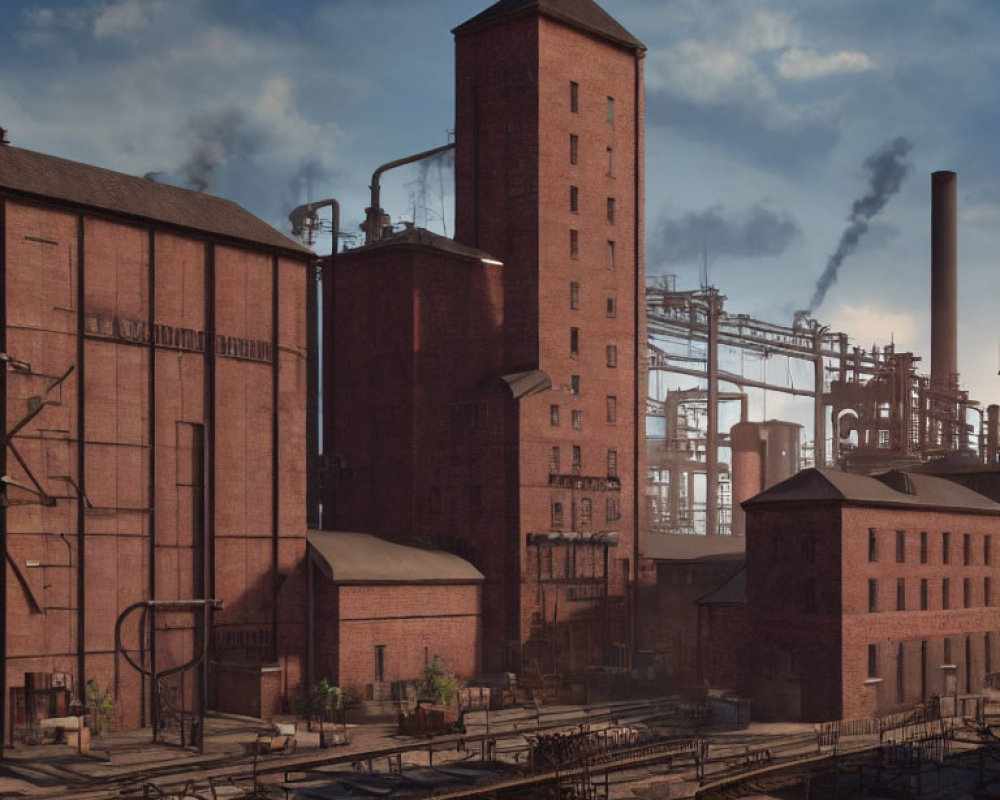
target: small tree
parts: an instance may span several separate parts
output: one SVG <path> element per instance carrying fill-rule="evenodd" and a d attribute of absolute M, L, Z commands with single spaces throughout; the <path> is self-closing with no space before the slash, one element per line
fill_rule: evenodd
<path fill-rule="evenodd" d="M 455 676 L 444 668 L 439 655 L 435 655 L 434 659 L 424 667 L 424 677 L 420 693 L 437 705 L 449 705 L 458 687 L 458 681 Z"/>
<path fill-rule="evenodd" d="M 110 733 L 111 727 L 111 717 L 114 709 L 111 690 L 102 690 L 96 680 L 92 678 L 87 681 L 87 694 L 86 705 L 87 711 L 91 718 L 91 725 L 94 733 L 98 735 L 106 730 Z"/>
<path fill-rule="evenodd" d="M 343 693 L 339 686 L 333 685 L 324 677 L 315 685 L 313 693 L 314 707 L 322 720 L 332 721 L 334 712 L 343 708 Z"/>

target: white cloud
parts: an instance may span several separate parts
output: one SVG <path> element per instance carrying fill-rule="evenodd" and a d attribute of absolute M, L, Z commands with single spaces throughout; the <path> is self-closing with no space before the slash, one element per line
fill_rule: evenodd
<path fill-rule="evenodd" d="M 832 311 L 829 316 L 835 328 L 849 333 L 852 341 L 865 348 L 875 344 L 881 347 L 891 342 L 895 344 L 898 351 L 914 351 L 919 343 L 918 324 L 914 314 L 871 305 L 857 306 L 844 304 Z"/>
<path fill-rule="evenodd" d="M 131 36 L 137 31 L 151 26 L 165 9 L 165 4 L 159 0 L 122 0 L 102 8 L 94 20 L 93 31 L 96 39 Z"/>
<path fill-rule="evenodd" d="M 804 81 L 839 74 L 866 71 L 873 68 L 874 64 L 866 54 L 855 51 L 841 51 L 831 55 L 823 56 L 814 51 L 797 48 L 792 48 L 783 52 L 777 62 L 777 73 L 786 80 Z"/>

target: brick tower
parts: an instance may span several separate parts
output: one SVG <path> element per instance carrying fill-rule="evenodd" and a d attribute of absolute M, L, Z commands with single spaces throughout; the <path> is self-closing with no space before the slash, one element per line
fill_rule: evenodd
<path fill-rule="evenodd" d="M 634 616 L 642 500 L 645 396 L 643 292 L 643 45 L 591 0 L 502 0 L 456 28 L 456 241 L 490 253 L 503 261 L 503 368 L 514 397 L 513 423 L 506 427 L 510 466 L 506 537 L 516 540 L 518 563 L 508 565 L 503 602 L 508 650 L 502 661 L 510 667 L 568 672 L 595 664 L 627 665 L 634 649 Z M 487 630 L 485 668 L 500 666 L 491 654 Z"/>

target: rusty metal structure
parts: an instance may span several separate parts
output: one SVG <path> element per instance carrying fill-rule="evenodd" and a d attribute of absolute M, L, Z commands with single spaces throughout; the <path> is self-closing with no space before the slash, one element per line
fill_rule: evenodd
<path fill-rule="evenodd" d="M 650 391 L 646 414 L 662 420 L 662 435 L 647 438 L 651 524 L 653 532 L 689 534 L 742 535 L 739 503 L 806 466 L 834 467 L 861 473 L 909 467 L 944 457 L 961 463 L 996 465 L 1000 408 L 991 405 L 986 412 L 959 387 L 957 364 L 956 178 L 953 172 L 935 172 L 932 177 L 932 348 L 930 377 L 917 371 L 920 358 L 911 352 L 897 352 L 893 344 L 866 350 L 851 344 L 848 333 L 835 331 L 800 311 L 790 327 L 726 311 L 725 298 L 715 287 L 678 291 L 674 276 L 661 277 L 646 287 Z M 797 424 L 773 419 L 753 424 L 748 418 L 748 391 L 756 390 L 807 398 L 811 401 L 811 438 L 800 445 Z M 774 358 L 789 362 L 781 379 L 747 375 L 746 362 L 768 362 Z M 697 379 L 696 388 L 658 391 L 658 373 Z M 720 412 L 728 404 L 739 404 L 738 420 L 728 432 L 720 427 Z M 813 380 L 796 386 L 793 365 L 805 364 Z M 720 364 L 738 361 L 741 370 L 724 369 Z"/>

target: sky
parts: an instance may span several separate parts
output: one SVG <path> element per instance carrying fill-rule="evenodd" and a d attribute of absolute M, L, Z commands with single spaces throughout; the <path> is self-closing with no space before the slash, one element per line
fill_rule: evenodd
<path fill-rule="evenodd" d="M 675 275 L 677 288 L 695 288 L 706 280 L 727 296 L 727 310 L 789 325 L 796 310 L 808 308 L 834 253 L 844 256 L 813 316 L 865 347 L 889 342 L 924 357 L 920 371 L 929 372 L 930 172 L 957 171 L 959 208 L 959 367 L 963 384 L 982 404 L 1000 402 L 1000 331 L 997 327 L 996 254 L 1000 248 L 1000 101 L 1000 1 L 985 0 L 604 0 L 603 7 L 646 44 L 646 247 L 648 276 Z M 354 236 L 363 215 L 371 173 L 380 164 L 446 143 L 454 126 L 453 41 L 450 30 L 489 4 L 466 0 L 4 0 L 0 13 L 0 120 L 13 145 L 227 196 L 286 232 L 288 211 L 300 203 L 334 197 L 342 204 L 341 231 Z M 394 221 L 409 219 L 443 233 L 452 233 L 451 166 L 446 159 L 386 173 L 382 203 Z M 895 179 L 881 183 L 871 215 L 856 213 L 887 157 Z M 328 237 L 314 247 L 329 253 Z"/>

